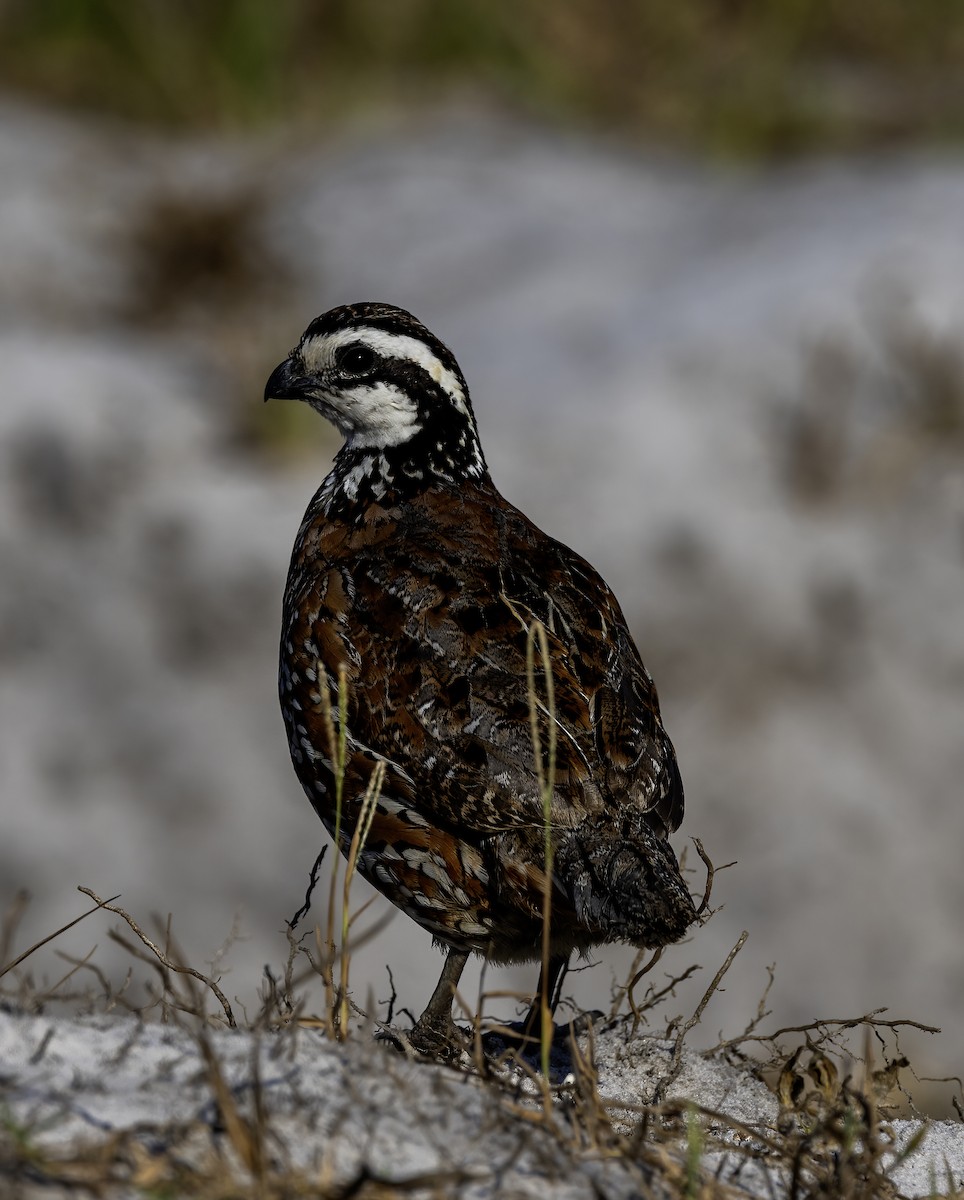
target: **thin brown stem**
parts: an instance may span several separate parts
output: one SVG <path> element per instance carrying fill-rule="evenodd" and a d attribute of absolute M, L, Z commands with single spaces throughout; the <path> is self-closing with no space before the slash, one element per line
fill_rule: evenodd
<path fill-rule="evenodd" d="M 78 889 L 86 894 L 96 901 L 95 907 L 86 911 L 54 932 L 37 942 L 12 961 L 0 969 L 0 979 L 19 965 L 37 950 L 73 927 L 100 909 L 105 908 L 111 911 L 119 911 L 110 908 L 111 902 L 119 898 L 119 894 L 105 901 L 96 897 L 91 890 L 83 887 Z"/>
<path fill-rule="evenodd" d="M 96 902 L 97 907 L 105 909 L 121 917 L 128 925 L 141 942 L 147 947 L 163 967 L 173 972 L 195 978 L 209 988 L 217 998 L 224 1012 L 229 1027 L 236 1028 L 236 1023 L 231 1006 L 221 990 L 213 979 L 184 964 L 170 958 L 147 936 L 132 916 L 123 909 L 98 897 L 90 888 L 82 886 L 77 889 L 87 895 Z"/>

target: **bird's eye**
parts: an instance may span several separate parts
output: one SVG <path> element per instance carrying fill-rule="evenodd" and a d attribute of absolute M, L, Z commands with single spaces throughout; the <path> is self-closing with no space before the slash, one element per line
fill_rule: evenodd
<path fill-rule="evenodd" d="M 346 373 L 358 375 L 365 374 L 375 366 L 377 355 L 372 349 L 362 344 L 355 344 L 347 346 L 340 350 L 336 357 L 336 364 L 338 368 Z"/>

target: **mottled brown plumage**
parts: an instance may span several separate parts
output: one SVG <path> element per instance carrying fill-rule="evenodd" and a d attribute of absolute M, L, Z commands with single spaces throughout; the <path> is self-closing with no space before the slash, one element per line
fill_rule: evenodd
<path fill-rule="evenodd" d="M 410 314 L 384 304 L 340 307 L 317 319 L 268 383 L 265 395 L 304 398 L 342 429 L 347 441 L 310 506 L 297 536 L 284 599 L 280 694 L 294 765 L 304 790 L 331 833 L 334 829 L 334 789 L 320 693 L 326 687 L 336 709 L 338 667 L 346 666 L 349 695 L 342 851 L 348 847 L 362 795 L 377 762 L 385 762 L 385 779 L 358 868 L 371 883 L 452 951 L 441 985 L 415 1032 L 450 1024 L 451 987 L 470 951 L 502 963 L 540 957 L 545 880 L 543 807 L 531 733 L 525 656 L 529 625 L 537 618 L 548 630 L 557 743 L 551 817 L 554 862 L 550 930 L 554 977 L 571 952 L 614 940 L 654 948 L 679 939 L 696 916 L 667 837 L 683 816 L 683 793 L 671 743 L 661 723 L 656 693 L 611 590 L 585 560 L 537 528 L 494 489 L 482 454 L 464 380 L 451 353 Z M 539 716 L 547 746 L 548 716 Z"/>

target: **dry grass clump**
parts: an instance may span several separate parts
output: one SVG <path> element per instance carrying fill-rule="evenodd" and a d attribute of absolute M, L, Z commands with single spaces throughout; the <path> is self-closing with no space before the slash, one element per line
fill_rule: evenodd
<path fill-rule="evenodd" d="M 901 1147 L 890 1122 L 908 1109 L 920 1117 L 901 1081 L 901 1071 L 911 1071 L 909 1060 L 900 1051 L 899 1032 L 907 1027 L 935 1034 L 940 1030 L 910 1019 L 884 1019 L 882 1009 L 853 1018 L 819 1020 L 765 1034 L 756 1031 L 760 1019 L 755 1017 L 742 1035 L 722 1041 L 708 1052 L 764 1078 L 776 1093 L 780 1111 L 774 1123 L 745 1140 L 748 1131 L 737 1122 L 720 1121 L 720 1114 L 704 1111 L 705 1145 L 728 1155 L 735 1139 L 747 1159 L 773 1177 L 789 1197 L 838 1196 L 866 1199 L 897 1194 L 891 1178 L 895 1170 L 921 1147 L 927 1132 L 926 1123 Z M 857 1054 L 847 1035 L 862 1037 L 862 1050 Z M 788 1052 L 788 1038 L 798 1044 Z M 880 1059 L 874 1058 L 875 1041 Z"/>
<path fill-rule="evenodd" d="M 687 1081 L 695 1057 L 684 1051 L 688 1037 L 747 939 L 745 933 L 723 962 L 690 1018 L 671 1017 L 660 1034 L 641 1033 L 643 1022 L 655 1027 L 674 987 L 697 968 L 691 967 L 661 986 L 648 981 L 643 996 L 634 995 L 654 964 L 632 971 L 617 991 L 609 1018 L 574 1022 L 562 1072 L 547 1073 L 510 1051 L 496 1058 L 486 1053 L 477 1021 L 474 1060 L 444 1069 L 428 1067 L 420 1090 L 465 1073 L 484 1089 L 522 1145 L 535 1138 L 558 1166 L 603 1162 L 619 1176 L 600 1195 L 713 1196 L 735 1196 L 738 1188 L 801 1200 L 822 1197 L 874 1200 L 896 1196 L 891 1177 L 896 1166 L 919 1147 L 925 1129 L 898 1150 L 890 1126 L 896 1101 L 909 1104 L 900 1076 L 911 1069 L 896 1040 L 904 1027 L 936 1031 L 915 1021 L 886 1019 L 879 1012 L 762 1032 L 767 994 L 741 1034 L 721 1040 L 706 1056 L 767 1082 L 777 1103 L 752 1121 L 702 1104 Z M 145 1005 L 133 1002 L 129 977 L 114 988 L 88 957 L 68 960 L 69 971 L 54 986 L 40 986 L 23 971 L 39 944 L 15 956 L 2 968 L 0 993 L 6 1006 L 38 1010 L 58 1001 L 78 1007 L 77 973 L 88 972 L 96 983 L 83 994 L 85 1006 L 132 1011 L 189 1029 L 212 1103 L 212 1119 L 117 1131 L 54 1153 L 28 1124 L 21 1124 L 0 1104 L 0 1190 L 5 1195 L 150 1196 L 246 1197 L 456 1195 L 475 1178 L 459 1169 L 413 1175 L 403 1183 L 362 1171 L 351 1183 L 323 1186 L 317 1175 L 289 1162 L 275 1094 L 263 1086 L 257 1046 L 271 1038 L 273 1062 L 287 1059 L 304 1029 L 318 1029 L 357 1048 L 369 1044 L 374 1022 L 350 1004 L 338 961 L 345 948 L 315 929 L 306 948 L 291 932 L 286 970 L 279 981 L 268 972 L 262 1010 L 239 1020 L 216 980 L 181 961 L 168 919 L 155 939 L 124 909 L 82 888 L 96 903 L 64 929 L 105 910 L 124 923 L 110 935 L 154 975 L 153 995 Z M 656 1066 L 640 1080 L 638 1103 L 606 1096 L 604 1042 L 614 1036 L 631 1049 L 648 1043 L 656 1048 Z M 213 1031 L 239 1028 L 252 1037 L 249 1078 L 244 1086 L 231 1085 Z M 362 1068 L 391 1078 L 395 1053 L 372 1046 Z M 320 978 L 326 1008 L 313 1016 L 304 983 Z M 5 957 L 12 947 L 18 913 L 11 913 L 2 930 Z M 309 970 L 297 976 L 295 965 L 306 957 Z M 863 1038 L 859 1054 L 847 1038 Z M 334 888 L 337 909 L 346 891 Z"/>

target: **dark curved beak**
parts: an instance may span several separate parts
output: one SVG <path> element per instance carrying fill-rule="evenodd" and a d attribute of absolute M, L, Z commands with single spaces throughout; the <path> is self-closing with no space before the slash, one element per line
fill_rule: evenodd
<path fill-rule="evenodd" d="M 309 382 L 302 374 L 297 371 L 293 362 L 293 355 L 286 359 L 271 374 L 265 387 L 264 398 L 265 402 L 271 399 L 291 399 L 302 400 L 306 399 L 308 394 Z"/>

